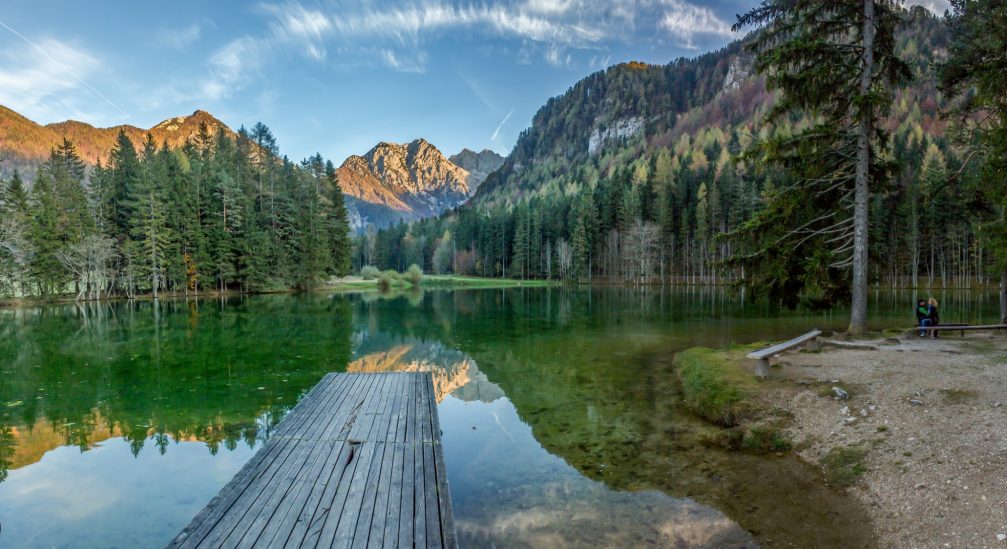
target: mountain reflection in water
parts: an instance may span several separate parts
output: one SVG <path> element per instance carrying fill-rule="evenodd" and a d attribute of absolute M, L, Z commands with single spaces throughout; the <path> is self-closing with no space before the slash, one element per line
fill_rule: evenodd
<path fill-rule="evenodd" d="M 617 547 L 647 544 L 699 547 L 753 546 L 751 536 L 716 510 L 687 499 L 673 498 L 656 491 L 624 492 L 611 490 L 602 483 L 584 477 L 566 462 L 545 450 L 498 385 L 491 383 L 472 358 L 441 344 L 382 334 L 354 334 L 355 353 L 346 370 L 352 372 L 431 372 L 438 402 L 457 531 L 462 547 L 514 546 L 542 547 L 599 545 Z"/>

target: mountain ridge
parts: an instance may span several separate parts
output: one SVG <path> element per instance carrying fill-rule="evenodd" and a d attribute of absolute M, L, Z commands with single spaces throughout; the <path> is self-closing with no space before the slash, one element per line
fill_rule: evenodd
<path fill-rule="evenodd" d="M 197 109 L 191 115 L 169 118 L 147 129 L 125 123 L 109 127 L 98 127 L 88 123 L 71 119 L 42 125 L 5 106 L 0 105 L 0 177 L 8 178 L 15 169 L 30 179 L 39 165 L 47 159 L 51 150 L 59 145 L 65 138 L 73 142 L 82 160 L 91 165 L 106 161 L 119 133 L 123 131 L 138 148 L 150 133 L 158 147 L 165 143 L 171 148 L 177 148 L 197 135 L 202 124 L 206 125 L 208 131 L 213 136 L 221 127 L 230 138 L 236 135 L 234 130 L 205 110 Z"/>
<path fill-rule="evenodd" d="M 466 148 L 454 156 L 460 163 L 454 163 L 424 137 L 403 144 L 381 141 L 366 153 L 347 157 L 337 171 L 342 189 L 346 197 L 352 224 L 357 231 L 372 223 L 380 227 L 402 221 L 411 221 L 439 214 L 465 202 L 491 173 L 503 163 L 503 157 L 487 149 L 477 153 Z M 42 125 L 0 104 L 0 178 L 9 178 L 16 169 L 27 180 L 31 180 L 39 166 L 49 157 L 49 153 L 66 139 L 72 142 L 84 162 L 91 165 L 106 161 L 120 132 L 124 132 L 137 147 L 141 147 L 149 132 L 156 144 L 176 148 L 197 137 L 202 126 L 212 135 L 221 129 L 232 138 L 238 136 L 234 130 L 205 110 L 197 109 L 192 114 L 168 118 L 146 129 L 131 124 L 122 124 L 104 128 L 73 119 Z"/>

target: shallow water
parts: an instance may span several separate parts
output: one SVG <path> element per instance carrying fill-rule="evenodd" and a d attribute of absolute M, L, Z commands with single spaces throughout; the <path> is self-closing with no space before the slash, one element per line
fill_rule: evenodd
<path fill-rule="evenodd" d="M 867 515 L 848 496 L 825 487 L 813 469 L 794 459 L 731 454 L 702 446 L 695 433 L 704 426 L 681 410 L 669 367 L 675 351 L 698 345 L 715 346 L 792 336 L 811 328 L 842 329 L 844 312 L 777 311 L 717 289 L 520 289 L 440 291 L 385 298 L 373 294 L 284 296 L 41 307 L 0 312 L 0 547 L 160 547 L 173 536 L 262 445 L 285 412 L 328 371 L 433 371 L 459 540 L 467 547 L 622 546 L 752 547 L 754 539 L 766 546 L 865 546 L 874 544 L 863 525 Z M 996 318 L 995 295 L 943 294 L 945 321 L 982 321 Z M 912 294 L 877 293 L 871 310 L 877 328 L 912 324 Z"/>

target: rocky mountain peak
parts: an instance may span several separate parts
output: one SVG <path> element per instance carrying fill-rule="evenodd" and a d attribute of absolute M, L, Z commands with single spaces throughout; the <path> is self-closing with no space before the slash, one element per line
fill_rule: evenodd
<path fill-rule="evenodd" d="M 475 193 L 478 188 L 487 177 L 503 165 L 505 158 L 493 151 L 488 149 L 484 149 L 478 153 L 466 148 L 456 154 L 451 156 L 449 160 L 456 165 L 468 171 L 470 175 L 468 183 L 472 193 Z"/>
<path fill-rule="evenodd" d="M 426 140 L 421 138 L 404 144 L 380 142 L 363 155 L 349 157 L 338 170 L 341 186 L 345 194 L 359 203 L 363 222 L 372 222 L 379 225 L 386 225 L 399 219 L 412 220 L 439 214 L 464 202 L 486 177 L 480 173 L 475 175 L 450 160 L 435 146 Z"/>

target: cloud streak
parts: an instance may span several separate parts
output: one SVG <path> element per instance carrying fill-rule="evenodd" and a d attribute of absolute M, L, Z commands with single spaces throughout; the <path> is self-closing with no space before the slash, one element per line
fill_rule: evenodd
<path fill-rule="evenodd" d="M 9 72 L 0 76 L 0 88 L 16 94 L 19 89 L 27 96 L 39 95 L 34 99 L 22 96 L 23 102 L 37 106 L 37 102 L 54 92 L 77 87 L 72 84 L 59 77 L 60 72 L 69 76 L 122 114 L 128 116 L 126 112 L 83 78 L 80 74 L 69 67 L 92 67 L 97 64 L 92 57 L 55 40 L 48 40 L 41 45 L 32 41 L 0 20 L 0 26 L 12 33 L 34 50 L 42 59 L 29 64 L 17 76 Z"/>
<path fill-rule="evenodd" d="M 490 138 L 491 141 L 496 141 L 498 137 L 501 130 L 511 117 L 515 109 L 511 108 L 510 110 L 500 123 L 498 125 L 492 134 Z"/>

